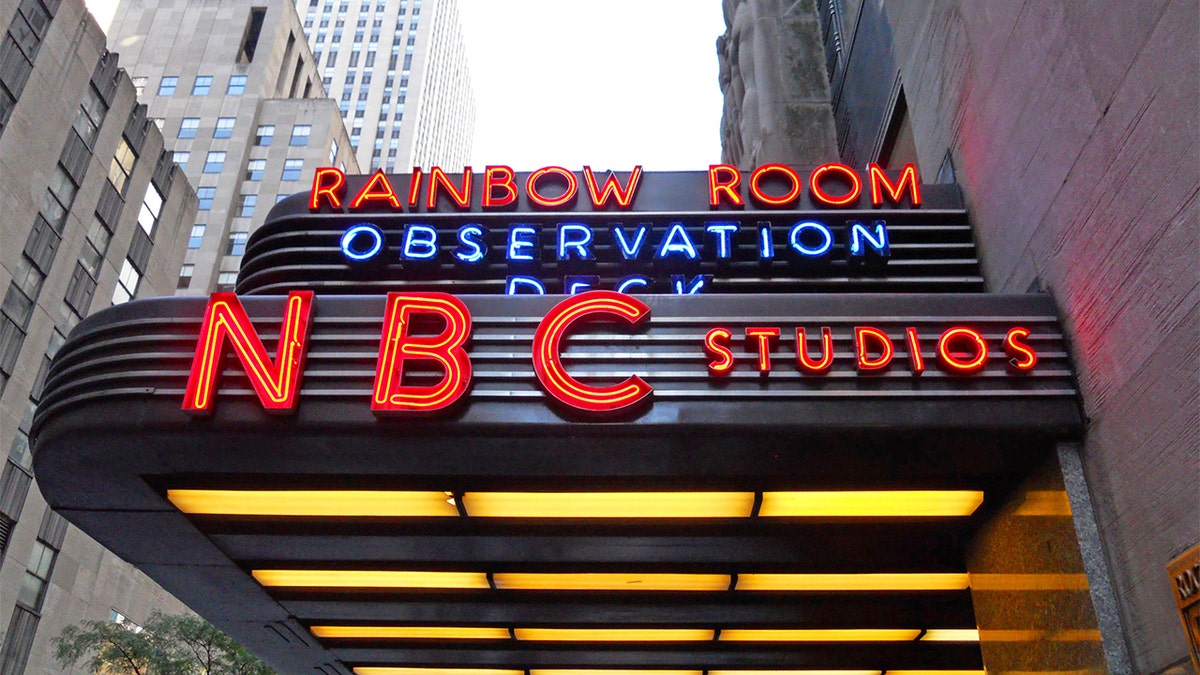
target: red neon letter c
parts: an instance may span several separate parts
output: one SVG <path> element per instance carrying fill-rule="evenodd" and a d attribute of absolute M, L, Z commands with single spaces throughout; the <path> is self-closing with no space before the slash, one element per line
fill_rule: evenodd
<path fill-rule="evenodd" d="M 607 386 L 591 386 L 578 381 L 567 373 L 560 359 L 560 345 L 568 330 L 575 322 L 598 315 L 618 318 L 635 327 L 649 316 L 650 308 L 634 297 L 611 291 L 590 291 L 569 297 L 551 309 L 540 323 L 535 334 L 533 346 L 533 362 L 536 375 L 544 388 L 552 397 L 573 408 L 588 412 L 605 412 L 618 410 L 635 405 L 651 393 L 652 387 L 635 374 L 618 384 Z"/>

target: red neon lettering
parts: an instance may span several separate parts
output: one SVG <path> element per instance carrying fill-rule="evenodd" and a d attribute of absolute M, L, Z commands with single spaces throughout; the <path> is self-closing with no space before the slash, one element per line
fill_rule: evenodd
<path fill-rule="evenodd" d="M 577 179 L 573 172 L 558 166 L 542 167 L 530 174 L 526 182 L 526 192 L 531 202 L 538 206 L 545 207 L 554 207 L 566 204 L 575 199 L 578 189 Z M 557 197 L 547 197 L 540 193 L 537 186 L 538 182 L 547 176 L 557 176 L 566 182 L 566 187 L 563 193 Z"/>
<path fill-rule="evenodd" d="M 757 340 L 758 370 L 762 373 L 769 373 L 771 369 L 770 353 L 773 339 L 777 339 L 780 334 L 780 329 L 776 327 L 746 327 L 746 334 L 748 342 L 751 338 Z"/>
<path fill-rule="evenodd" d="M 420 167 L 414 167 L 411 174 L 408 201 L 410 207 L 417 205 L 420 199 L 419 195 L 422 173 Z"/>
<path fill-rule="evenodd" d="M 848 166 L 838 163 L 828 163 L 815 168 L 810 176 L 810 190 L 815 199 L 825 204 L 833 206 L 843 206 L 851 204 L 860 196 L 862 185 L 856 173 Z M 850 190 L 842 196 L 834 196 L 825 191 L 821 186 L 821 179 L 831 172 L 839 175 L 850 184 Z"/>
<path fill-rule="evenodd" d="M 796 346 L 797 364 L 800 370 L 808 374 L 817 375 L 825 373 L 831 368 L 833 361 L 833 353 L 831 329 L 827 327 L 821 327 L 821 355 L 819 359 L 813 360 L 808 353 L 805 328 L 796 328 Z"/>
<path fill-rule="evenodd" d="M 332 208 L 341 208 L 341 198 L 345 185 L 345 174 L 339 168 L 325 167 L 316 169 L 310 195 L 309 209 L 314 211 L 320 208 L 322 197 L 326 197 L 329 204 Z"/>
<path fill-rule="evenodd" d="M 293 291 L 288 296 L 275 359 L 273 363 L 235 292 L 219 292 L 212 295 L 205 311 L 186 390 L 182 410 L 194 414 L 211 414 L 227 337 L 265 410 L 273 412 L 288 412 L 295 408 L 307 347 L 313 296 L 312 291 Z"/>
<path fill-rule="evenodd" d="M 894 355 L 894 349 L 892 341 L 883 331 L 873 327 L 855 327 L 855 340 L 857 355 L 857 367 L 859 372 L 869 372 L 882 370 L 888 367 Z M 871 354 L 876 351 L 879 355 L 873 358 Z"/>
<path fill-rule="evenodd" d="M 907 185 L 910 196 L 909 200 L 912 206 L 921 206 L 921 199 L 919 181 L 915 164 L 909 163 L 904 165 L 897 183 L 891 183 L 883 169 L 878 164 L 872 163 L 867 166 L 871 185 L 871 197 L 873 206 L 881 206 L 883 202 L 883 194 L 885 189 L 889 199 L 894 203 L 898 204 Z"/>
<path fill-rule="evenodd" d="M 988 347 L 982 336 L 977 331 L 963 327 L 955 327 L 945 331 L 938 341 L 937 350 L 939 364 L 951 372 L 959 374 L 971 373 L 982 369 L 986 363 L 988 352 Z M 954 347 L 965 343 L 968 347 L 969 354 Z"/>
<path fill-rule="evenodd" d="M 753 198 L 761 204 L 769 206 L 785 206 L 795 201 L 800 195 L 802 182 L 800 178 L 791 168 L 781 164 L 766 164 L 759 167 L 751 174 L 750 183 L 750 191 Z M 763 191 L 760 186 L 760 180 L 771 173 L 780 173 L 790 181 L 791 186 L 786 194 L 778 197 L 772 196 Z"/>
<path fill-rule="evenodd" d="M 1009 357 L 1008 366 L 1012 369 L 1019 372 L 1029 372 L 1035 367 L 1038 361 L 1037 354 L 1027 342 L 1030 332 L 1026 327 L 1013 327 L 1005 336 L 1005 354 Z"/>
<path fill-rule="evenodd" d="M 400 208 L 399 200 L 386 175 L 380 169 L 375 172 L 351 202 L 351 209 L 359 209 L 366 201 L 385 201 L 394 208 Z"/>
<path fill-rule="evenodd" d="M 486 166 L 482 204 L 483 208 L 494 208 L 509 205 L 515 202 L 518 196 L 514 180 L 515 176 L 513 169 L 507 166 Z M 503 196 L 497 198 L 495 194 L 497 189 L 502 190 Z"/>
<path fill-rule="evenodd" d="M 436 206 L 439 191 L 439 187 L 445 190 L 454 204 L 462 208 L 470 206 L 470 195 L 472 170 L 470 166 L 464 167 L 462 177 L 462 186 L 457 189 L 443 170 L 437 166 L 433 166 L 430 173 L 430 183 L 426 203 L 427 208 L 432 209 Z"/>
<path fill-rule="evenodd" d="M 741 175 L 740 171 L 735 166 L 724 164 L 710 165 L 708 172 L 710 205 L 715 208 L 719 206 L 723 195 L 728 199 L 730 204 L 741 207 L 744 203 L 738 191 Z"/>
<path fill-rule="evenodd" d="M 711 375 L 725 375 L 731 372 L 735 362 L 733 354 L 730 348 L 731 333 L 726 327 L 717 327 L 710 330 L 705 336 L 704 345 L 705 353 L 715 358 L 707 364 Z"/>
<path fill-rule="evenodd" d="M 906 328 L 906 338 L 908 349 L 908 354 L 910 369 L 915 375 L 920 375 L 926 370 L 920 348 L 918 332 L 913 326 Z"/>
<path fill-rule="evenodd" d="M 560 345 L 568 330 L 577 321 L 595 316 L 614 317 L 636 326 L 649 316 L 650 308 L 636 298 L 612 291 L 589 291 L 568 298 L 554 306 L 539 324 L 534 337 L 533 358 L 535 372 L 542 385 L 554 399 L 579 410 L 591 412 L 615 411 L 635 405 L 652 392 L 652 387 L 635 374 L 622 382 L 611 386 L 594 386 L 583 384 L 569 375 L 562 364 L 560 354 Z"/>
<path fill-rule="evenodd" d="M 593 206 L 597 208 L 604 208 L 607 204 L 610 197 L 614 198 L 618 207 L 624 209 L 629 208 L 637 189 L 643 168 L 637 164 L 630 173 L 626 186 L 622 188 L 615 174 L 610 172 L 606 177 L 603 188 L 598 188 L 596 178 L 590 166 L 583 166 L 585 180 Z"/>
<path fill-rule="evenodd" d="M 388 294 L 383 334 L 377 363 L 371 409 L 377 413 L 428 412 L 446 408 L 462 396 L 468 388 L 472 373 L 470 359 L 463 347 L 471 333 L 471 318 L 468 309 L 458 298 L 444 293 L 393 293 Z M 442 380 L 434 385 L 406 385 L 402 384 L 405 359 L 432 361 L 439 363 L 444 372 Z M 435 315 L 444 319 L 446 326 L 441 334 L 434 336 L 411 336 L 409 332 L 412 319 L 417 314 Z"/>

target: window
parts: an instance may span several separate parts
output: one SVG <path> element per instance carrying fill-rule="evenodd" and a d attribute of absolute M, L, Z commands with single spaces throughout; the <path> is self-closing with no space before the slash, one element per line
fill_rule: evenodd
<path fill-rule="evenodd" d="M 206 228 L 206 224 L 194 224 L 191 230 L 188 242 L 187 249 L 196 249 L 200 248 Z"/>
<path fill-rule="evenodd" d="M 219 173 L 223 170 L 223 166 L 226 156 L 226 152 L 222 151 L 211 151 L 207 153 L 205 164 L 203 169 L 203 173 Z"/>
<path fill-rule="evenodd" d="M 199 187 L 196 191 L 199 203 L 198 206 L 198 210 L 203 211 L 212 209 L 213 203 L 215 196 L 215 187 Z"/>
<path fill-rule="evenodd" d="M 234 232 L 230 234 L 226 255 L 235 255 L 240 256 L 244 254 L 248 233 L 244 232 Z"/>
<path fill-rule="evenodd" d="M 172 160 L 179 165 L 181 169 L 186 169 L 186 166 L 190 158 L 190 152 L 186 151 L 172 151 Z"/>
<path fill-rule="evenodd" d="M 281 180 L 290 181 L 300 180 L 303 164 L 303 160 L 299 159 L 288 159 L 285 162 L 281 178 Z"/>
<path fill-rule="evenodd" d="M 135 94 L 138 99 L 142 98 L 148 78 L 146 77 L 132 77 L 132 82 L 135 89 Z"/>
<path fill-rule="evenodd" d="M 110 163 L 108 178 L 115 188 L 123 195 L 137 158 L 126 139 L 122 138 Z"/>
<path fill-rule="evenodd" d="M 34 611 L 39 611 L 43 600 L 57 552 L 41 540 L 36 540 L 33 546 L 17 600 L 22 605 Z"/>
<path fill-rule="evenodd" d="M 329 164 L 331 165 L 334 163 L 339 149 L 336 140 L 331 140 L 331 147 L 329 155 Z"/>
<path fill-rule="evenodd" d="M 196 76 L 192 92 L 192 96 L 198 96 L 207 95 L 211 88 L 213 77 L 211 76 Z"/>
<path fill-rule="evenodd" d="M 181 139 L 186 139 L 195 138 L 199 124 L 199 118 L 195 117 L 187 117 L 182 119 L 178 136 Z"/>
<path fill-rule="evenodd" d="M 178 76 L 165 76 L 161 79 L 158 91 L 158 96 L 169 96 L 174 95 L 179 80 Z"/>
<path fill-rule="evenodd" d="M 244 180 L 249 181 L 259 181 L 262 179 L 266 164 L 266 160 L 262 159 L 253 159 L 248 161 L 244 176 Z"/>
<path fill-rule="evenodd" d="M 227 95 L 240 95 L 244 94 L 246 84 L 247 80 L 247 76 L 243 75 L 234 75 L 230 77 L 227 89 Z"/>
<path fill-rule="evenodd" d="M 107 112 L 107 105 L 93 84 L 88 88 L 74 122 L 73 126 L 80 137 L 87 146 L 91 147 L 97 131 Z"/>
<path fill-rule="evenodd" d="M 155 185 L 152 183 L 148 186 L 138 218 L 138 222 L 147 235 L 152 237 L 160 214 L 163 201 L 163 197 Z"/>
<path fill-rule="evenodd" d="M 112 304 L 117 305 L 128 301 L 136 295 L 137 289 L 141 279 L 141 275 L 134 266 L 131 260 L 126 257 L 119 274 L 118 283 L 113 293 Z"/>
<path fill-rule="evenodd" d="M 229 117 L 220 117 L 217 121 L 213 136 L 215 138 L 229 138 L 231 137 L 235 122 L 235 118 Z"/>
<path fill-rule="evenodd" d="M 311 130 L 311 125 L 295 125 L 293 127 L 290 142 L 290 146 L 307 146 Z"/>
<path fill-rule="evenodd" d="M 237 278 L 237 272 L 219 272 L 218 279 L 217 290 L 222 291 L 232 290 L 236 284 Z"/>
<path fill-rule="evenodd" d="M 274 125 L 260 125 L 256 131 L 255 144 L 256 146 L 265 147 L 270 146 L 272 141 L 275 129 Z"/>
<path fill-rule="evenodd" d="M 186 264 L 181 267 L 181 269 L 177 284 L 177 289 L 185 289 L 189 287 L 194 273 L 195 266 L 192 264 Z"/>
<path fill-rule="evenodd" d="M 257 201 L 257 194 L 241 194 L 239 197 L 237 217 L 252 217 Z"/>

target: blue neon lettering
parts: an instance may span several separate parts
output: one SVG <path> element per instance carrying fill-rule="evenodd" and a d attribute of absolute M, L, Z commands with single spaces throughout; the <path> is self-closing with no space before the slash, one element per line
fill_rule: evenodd
<path fill-rule="evenodd" d="M 770 259 L 774 257 L 774 248 L 772 231 L 769 223 L 760 223 L 759 246 L 760 259 Z"/>
<path fill-rule="evenodd" d="M 523 276 L 508 276 L 506 280 L 506 295 L 512 295 L 523 294 L 520 288 L 530 289 L 529 291 L 525 291 L 524 294 L 530 294 L 545 295 L 545 287 L 539 280 L 533 277 Z"/>
<path fill-rule="evenodd" d="M 570 258 L 569 251 L 574 249 L 576 258 L 580 260 L 590 260 L 594 258 L 588 247 L 592 243 L 593 235 L 591 228 L 585 225 L 577 223 L 559 224 L 558 233 L 558 260 L 566 260 Z"/>
<path fill-rule="evenodd" d="M 411 224 L 406 227 L 402 252 L 402 259 L 413 260 L 427 260 L 435 257 L 438 250 L 436 242 L 437 238 L 437 231 L 429 225 Z"/>
<path fill-rule="evenodd" d="M 632 288 L 639 287 L 646 287 L 650 285 L 651 280 L 645 276 L 637 275 L 632 275 L 620 281 L 615 290 L 622 293 L 630 293 Z"/>
<path fill-rule="evenodd" d="M 862 256 L 865 252 L 863 245 L 864 237 L 874 252 L 883 257 L 888 257 L 890 253 L 889 241 L 885 221 L 877 220 L 872 223 L 874 234 L 863 223 L 856 221 L 851 221 L 850 244 L 850 255 L 855 256 Z"/>
<path fill-rule="evenodd" d="M 821 223 L 813 221 L 802 221 L 793 226 L 789 235 L 789 242 L 793 249 L 805 256 L 821 256 L 828 252 L 833 244 L 833 235 L 829 228 Z M 820 244 L 813 246 L 806 245 L 802 238 L 806 231 L 816 232 L 820 237 Z"/>
<path fill-rule="evenodd" d="M 681 223 L 677 222 L 671 224 L 658 249 L 655 256 L 656 259 L 663 259 L 672 254 L 682 254 L 689 260 L 695 260 L 698 256 L 697 251 L 689 236 Z"/>
<path fill-rule="evenodd" d="M 623 228 L 616 226 L 612 227 L 612 233 L 625 259 L 628 260 L 635 259 L 639 254 L 646 237 L 648 227 L 644 225 L 639 225 L 636 230 L 636 234 L 631 245 L 627 239 Z"/>
<path fill-rule="evenodd" d="M 588 290 L 598 284 L 599 280 L 598 276 L 567 276 L 564 280 L 564 286 L 566 294 L 574 295 Z"/>
<path fill-rule="evenodd" d="M 468 224 L 458 230 L 458 240 L 461 244 L 453 253 L 454 257 L 463 263 L 477 263 L 484 259 L 487 250 L 484 241 L 487 232 L 482 226 L 475 224 Z"/>
<path fill-rule="evenodd" d="M 730 259 L 732 251 L 731 236 L 739 230 L 739 225 L 731 222 L 713 222 L 711 223 L 706 223 L 706 231 L 714 236 L 716 244 L 717 259 Z"/>
<path fill-rule="evenodd" d="M 685 275 L 676 274 L 671 276 L 672 287 L 677 295 L 684 295 L 699 294 L 701 290 L 712 277 L 712 275 L 697 275 L 689 280 Z"/>
<path fill-rule="evenodd" d="M 535 259 L 534 253 L 537 248 L 537 232 L 533 227 L 525 226 L 515 226 L 510 229 L 507 251 L 507 261 L 531 261 Z"/>
<path fill-rule="evenodd" d="M 379 228 L 369 223 L 359 223 L 349 228 L 343 235 L 340 241 L 340 246 L 344 255 L 354 261 L 363 261 L 372 258 L 382 250 L 384 243 L 384 237 Z M 356 247 L 354 243 L 362 237 L 370 239 L 370 245 L 365 248 Z"/>

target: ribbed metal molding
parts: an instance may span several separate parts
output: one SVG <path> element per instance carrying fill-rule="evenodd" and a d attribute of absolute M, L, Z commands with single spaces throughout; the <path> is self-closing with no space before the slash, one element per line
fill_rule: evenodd
<path fill-rule="evenodd" d="M 1063 337 L 1049 298 L 1037 296 L 943 296 L 793 295 L 751 298 L 723 296 L 644 296 L 652 315 L 637 331 L 605 323 L 582 324 L 569 336 L 562 356 L 570 372 L 583 382 L 612 383 L 637 373 L 654 388 L 651 405 L 626 419 L 633 423 L 700 421 L 735 424 L 750 418 L 771 425 L 775 413 L 804 416 L 823 404 L 869 406 L 879 420 L 891 419 L 898 428 L 913 426 L 911 410 L 922 409 L 920 424 L 930 424 L 929 412 L 943 412 L 936 424 L 954 426 L 971 403 L 993 409 L 996 425 L 1041 430 L 1077 427 L 1076 390 Z M 111 309 L 81 324 L 58 355 L 46 384 L 38 419 L 46 420 L 62 407 L 93 398 L 143 397 L 182 401 L 205 302 L 204 298 L 153 299 Z M 448 420 L 489 422 L 506 417 L 487 408 L 488 403 L 523 411 L 508 420 L 552 424 L 566 420 L 539 385 L 532 368 L 531 344 L 538 322 L 561 297 L 466 297 L 474 321 L 469 351 L 474 373 L 467 398 Z M 369 403 L 381 335 L 385 296 L 317 296 L 299 410 L 324 402 L 339 405 L 343 421 L 373 421 Z M 938 337 L 949 326 L 969 326 L 983 333 L 991 351 L 985 369 L 971 376 L 952 375 L 937 369 L 934 351 Z M 897 346 L 892 368 L 880 374 L 859 374 L 854 370 L 853 327 L 871 326 L 885 331 Z M 804 327 L 812 337 L 825 325 L 832 330 L 836 362 L 828 375 L 804 375 L 795 366 L 795 328 Z M 703 335 L 714 326 L 726 326 L 735 337 L 734 348 L 739 360 L 732 374 L 718 378 L 708 374 Z M 1010 374 L 1003 349 L 1004 332 L 1015 326 L 1027 327 L 1040 360 L 1031 374 Z M 268 350 L 273 352 L 282 313 L 283 297 L 247 297 L 242 300 Z M 758 373 L 753 345 L 743 338 L 747 326 L 776 326 L 782 331 L 770 374 Z M 228 357 L 217 401 L 256 402 L 255 396 L 235 358 Z M 922 339 L 926 371 L 917 377 L 908 370 L 904 328 L 915 327 Z M 416 361 L 405 375 L 438 377 L 441 371 Z M 810 424 L 853 429 L 854 421 L 810 419 Z M 1036 414 L 1005 421 L 1007 403 Z"/>

